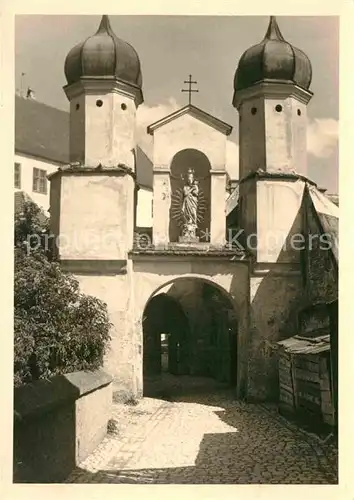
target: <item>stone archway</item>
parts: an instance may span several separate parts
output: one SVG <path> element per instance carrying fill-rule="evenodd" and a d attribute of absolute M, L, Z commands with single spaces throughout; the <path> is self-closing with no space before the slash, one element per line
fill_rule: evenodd
<path fill-rule="evenodd" d="M 208 378 L 226 385 L 236 387 L 237 381 L 237 349 L 238 317 L 233 300 L 225 290 L 209 280 L 193 277 L 179 277 L 159 287 L 148 300 L 144 309 L 143 318 L 143 385 L 150 383 L 151 377 L 162 376 L 161 357 L 162 353 L 161 334 L 168 334 L 168 372 L 176 376 L 185 375 L 196 378 Z"/>
<path fill-rule="evenodd" d="M 145 308 L 143 315 L 143 372 L 144 376 L 153 376 L 162 373 L 162 346 L 161 335 L 166 335 L 168 343 L 168 372 L 175 374 L 179 374 L 186 373 L 185 367 L 187 364 L 185 359 L 186 345 L 188 338 L 188 320 L 179 301 L 173 297 L 165 293 L 159 293 L 150 299 Z"/>

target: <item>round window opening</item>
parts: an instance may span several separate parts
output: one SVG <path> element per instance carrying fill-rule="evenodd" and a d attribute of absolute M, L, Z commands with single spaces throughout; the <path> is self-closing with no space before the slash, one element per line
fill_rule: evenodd
<path fill-rule="evenodd" d="M 128 109 L 127 108 L 127 105 L 124 103 L 121 104 L 121 109 L 124 110 Z"/>
<path fill-rule="evenodd" d="M 79 110 L 80 106 L 80 105 L 78 102 L 76 105 L 76 110 Z"/>
<path fill-rule="evenodd" d="M 275 106 L 275 110 L 278 112 L 281 112 L 283 108 L 281 108 L 283 107 L 279 104 Z"/>
<path fill-rule="evenodd" d="M 257 108 L 256 107 L 252 107 L 251 110 L 251 114 L 254 115 L 257 113 Z"/>
<path fill-rule="evenodd" d="M 103 103 L 103 101 L 99 99 L 99 100 L 96 101 L 96 106 L 98 107 L 102 107 Z"/>
<path fill-rule="evenodd" d="M 297 109 L 297 115 L 300 116 L 301 116 L 301 110 L 299 109 Z"/>

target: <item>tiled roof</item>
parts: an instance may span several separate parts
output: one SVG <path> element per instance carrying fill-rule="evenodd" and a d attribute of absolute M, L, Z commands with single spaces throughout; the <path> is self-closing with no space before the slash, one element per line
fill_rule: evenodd
<path fill-rule="evenodd" d="M 15 148 L 16 152 L 44 159 L 59 164 L 69 164 L 69 112 L 52 107 L 33 99 L 28 99 L 15 95 Z M 136 158 L 137 166 L 137 181 L 142 187 L 152 188 L 152 162 L 138 145 Z"/>
<path fill-rule="evenodd" d="M 57 163 L 69 163 L 69 113 L 65 111 L 57 109 L 32 99 L 26 99 L 16 95 L 15 100 L 15 151 L 44 159 Z"/>
<path fill-rule="evenodd" d="M 322 233 L 330 236 L 332 244 L 331 249 L 336 262 L 338 263 L 339 228 L 339 208 L 332 200 L 313 186 L 308 186 L 308 191 L 320 224 Z"/>

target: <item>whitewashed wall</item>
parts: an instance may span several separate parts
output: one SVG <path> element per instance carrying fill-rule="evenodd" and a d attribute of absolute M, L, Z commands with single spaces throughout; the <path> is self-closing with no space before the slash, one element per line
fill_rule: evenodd
<path fill-rule="evenodd" d="M 152 190 L 142 187 L 141 187 L 138 193 L 138 199 L 137 222 L 137 227 L 152 227 L 152 200 L 153 194 Z"/>
<path fill-rule="evenodd" d="M 50 203 L 50 182 L 47 183 L 47 194 L 43 194 L 32 191 L 33 183 L 33 168 L 43 169 L 47 171 L 47 175 L 56 171 L 59 165 L 53 162 L 43 160 L 19 153 L 16 153 L 14 162 L 21 164 L 21 188 L 19 189 L 15 188 L 15 191 L 25 191 L 33 200 L 36 203 L 46 211 L 48 211 Z M 152 190 L 142 187 L 138 193 L 138 200 L 137 223 L 139 227 L 152 227 Z"/>
<path fill-rule="evenodd" d="M 49 209 L 49 200 L 50 184 L 47 180 L 47 194 L 44 194 L 33 192 L 33 169 L 35 168 L 42 169 L 47 171 L 47 175 L 57 170 L 59 164 L 25 155 L 21 153 L 15 153 L 15 162 L 21 164 L 21 188 L 19 189 L 15 188 L 15 191 L 25 191 L 33 200 L 36 203 L 46 211 Z"/>

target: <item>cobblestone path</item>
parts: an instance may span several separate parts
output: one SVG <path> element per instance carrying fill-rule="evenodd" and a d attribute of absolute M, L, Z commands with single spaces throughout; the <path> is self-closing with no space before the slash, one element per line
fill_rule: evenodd
<path fill-rule="evenodd" d="M 114 404 L 112 417 L 117 421 L 118 433 L 107 437 L 96 450 L 66 481 L 73 483 L 207 484 L 336 484 L 337 480 L 335 453 L 292 425 L 287 425 L 285 420 L 263 406 L 233 400 L 227 390 L 212 394 L 192 395 L 170 402 L 145 397 L 137 406 Z"/>

